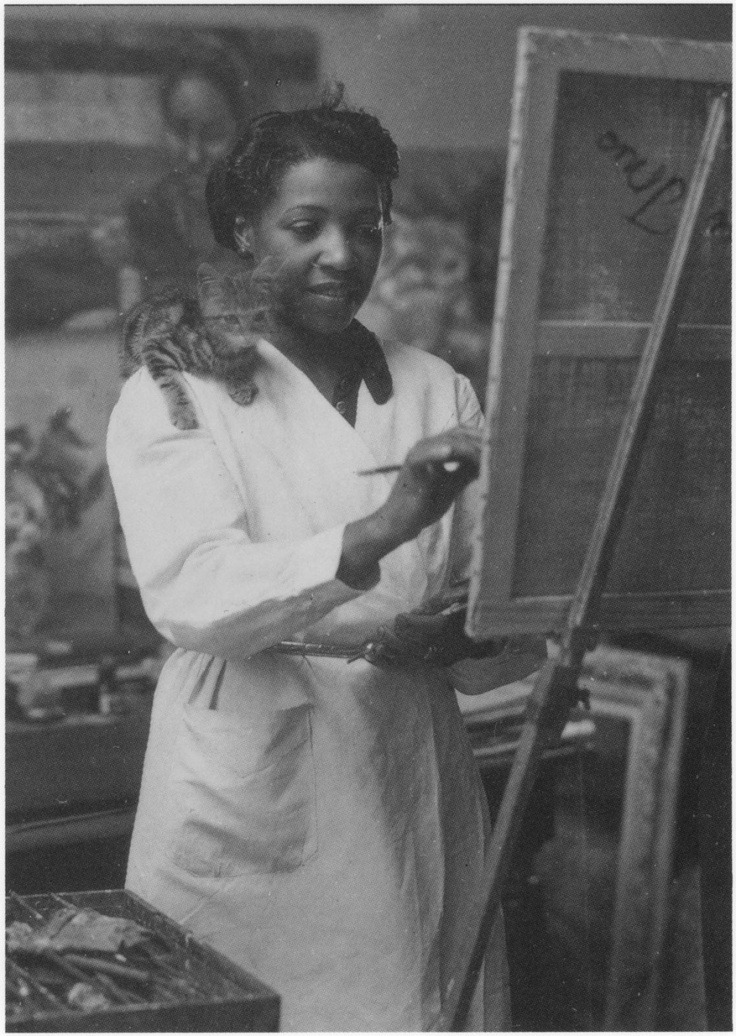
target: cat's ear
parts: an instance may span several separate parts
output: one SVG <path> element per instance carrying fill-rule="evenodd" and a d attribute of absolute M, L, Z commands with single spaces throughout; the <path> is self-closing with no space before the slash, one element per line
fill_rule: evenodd
<path fill-rule="evenodd" d="M 234 311 L 247 312 L 253 305 L 252 293 L 252 274 L 249 270 L 230 273 L 225 277 L 227 293 Z"/>
<path fill-rule="evenodd" d="M 206 290 L 214 283 L 219 282 L 221 278 L 218 270 L 213 264 L 206 262 L 202 262 L 197 269 L 197 283 L 199 288 Z"/>
<path fill-rule="evenodd" d="M 203 262 L 197 268 L 197 286 L 200 305 L 204 310 L 211 307 L 222 308 L 226 301 L 223 290 L 222 277 L 216 267 L 209 263 Z"/>
<path fill-rule="evenodd" d="M 197 269 L 198 297 L 204 317 L 236 313 L 248 310 L 250 303 L 250 287 L 251 275 L 248 271 L 225 273 L 212 264 L 204 262 Z"/>
<path fill-rule="evenodd" d="M 252 261 L 254 258 L 254 239 L 252 226 L 248 223 L 244 217 L 241 216 L 236 218 L 234 237 L 238 253 L 243 259 Z"/>

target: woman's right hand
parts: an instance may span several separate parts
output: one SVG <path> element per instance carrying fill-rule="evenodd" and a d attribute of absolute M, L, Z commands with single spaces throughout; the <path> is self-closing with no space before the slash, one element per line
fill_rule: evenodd
<path fill-rule="evenodd" d="M 419 441 L 409 452 L 384 505 L 377 512 L 346 526 L 341 561 L 336 576 L 355 588 L 363 588 L 374 583 L 379 578 L 378 561 L 403 543 L 413 539 L 426 527 L 439 520 L 449 508 L 455 498 L 479 473 L 482 432 L 476 429 L 459 427 Z"/>
<path fill-rule="evenodd" d="M 411 449 L 398 473 L 390 494 L 382 510 L 391 537 L 395 539 L 395 546 L 415 538 L 423 528 L 439 520 L 449 508 L 455 498 L 479 474 L 482 434 L 479 429 L 457 427 L 441 434 L 421 440 Z"/>

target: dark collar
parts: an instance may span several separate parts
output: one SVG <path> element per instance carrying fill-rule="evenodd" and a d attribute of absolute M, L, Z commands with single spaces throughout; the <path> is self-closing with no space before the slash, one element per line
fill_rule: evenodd
<path fill-rule="evenodd" d="M 355 343 L 357 360 L 353 376 L 359 381 L 363 379 L 376 405 L 383 405 L 390 399 L 393 393 L 392 377 L 383 351 L 376 336 L 358 321 L 354 319 L 347 330 Z"/>

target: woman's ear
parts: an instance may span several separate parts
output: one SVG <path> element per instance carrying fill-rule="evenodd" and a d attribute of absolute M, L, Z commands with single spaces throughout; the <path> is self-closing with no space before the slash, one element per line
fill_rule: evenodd
<path fill-rule="evenodd" d="M 236 218 L 234 233 L 234 237 L 238 254 L 244 259 L 254 259 L 254 247 L 253 230 L 251 226 L 244 217 L 240 216 Z"/>

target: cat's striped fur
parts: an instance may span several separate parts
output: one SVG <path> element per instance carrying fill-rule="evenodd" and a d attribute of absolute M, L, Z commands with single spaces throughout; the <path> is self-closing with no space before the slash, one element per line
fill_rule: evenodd
<path fill-rule="evenodd" d="M 223 383 L 232 399 L 240 405 L 249 405 L 258 393 L 254 377 L 258 364 L 257 340 L 267 327 L 269 295 L 274 277 L 266 268 L 225 274 L 211 264 L 203 263 L 197 272 L 197 298 L 177 288 L 170 289 L 136 307 L 127 317 L 123 330 L 122 373 L 126 378 L 144 364 L 163 393 L 172 423 L 181 430 L 197 428 L 198 422 L 182 376 L 184 372 L 217 379 Z"/>

